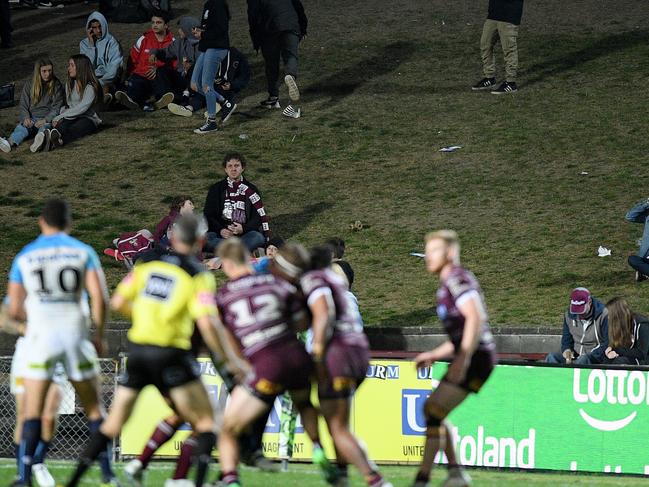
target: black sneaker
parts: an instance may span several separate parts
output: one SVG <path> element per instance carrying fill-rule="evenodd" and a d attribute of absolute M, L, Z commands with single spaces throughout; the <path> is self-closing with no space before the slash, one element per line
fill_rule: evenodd
<path fill-rule="evenodd" d="M 208 118 L 205 124 L 199 128 L 195 129 L 194 132 L 196 134 L 206 134 L 216 132 L 218 131 L 218 126 L 215 119 L 210 119 Z"/>
<path fill-rule="evenodd" d="M 228 100 L 225 100 L 221 105 L 221 123 L 225 123 L 236 109 L 237 108 L 237 104 L 232 102 Z"/>
<path fill-rule="evenodd" d="M 491 94 L 497 95 L 508 94 L 517 92 L 517 86 L 515 82 L 511 82 L 505 81 L 496 89 L 491 91 Z"/>
<path fill-rule="evenodd" d="M 635 280 L 636 282 L 640 282 L 645 280 L 649 278 L 648 277 L 640 272 L 636 270 L 635 275 Z"/>
<path fill-rule="evenodd" d="M 489 89 L 494 87 L 496 83 L 496 79 L 494 78 L 483 78 L 483 79 L 473 86 L 472 85 L 472 90 L 475 91 L 479 91 Z"/>
<path fill-rule="evenodd" d="M 278 97 L 270 96 L 267 99 L 260 102 L 260 106 L 264 108 L 271 109 L 280 109 L 281 107 L 280 102 Z"/>

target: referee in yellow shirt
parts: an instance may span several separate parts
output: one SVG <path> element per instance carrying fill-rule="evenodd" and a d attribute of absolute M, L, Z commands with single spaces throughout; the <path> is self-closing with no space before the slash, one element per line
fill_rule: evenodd
<path fill-rule="evenodd" d="M 192 425 L 194 431 L 198 434 L 196 456 L 198 460 L 195 485 L 199 487 L 203 485 L 216 439 L 216 424 L 208 395 L 200 379 L 200 368 L 191 352 L 190 338 L 196 323 L 206 344 L 212 351 L 233 363 L 236 359 L 221 346 L 221 335 L 215 300 L 216 284 L 214 278 L 192 255 L 202 246 L 207 226 L 201 216 L 188 215 L 179 217 L 173 227 L 171 241 L 174 253 L 167 255 L 153 255 L 140 261 L 118 286 L 111 301 L 112 308 L 132 319 L 132 325 L 128 333 L 129 351 L 125 373 L 120 378 L 112 407 L 100 429 L 91 439 L 68 486 L 76 486 L 82 475 L 113 438 L 117 436 L 128 418 L 141 389 L 152 384 L 170 397 L 178 413 Z"/>

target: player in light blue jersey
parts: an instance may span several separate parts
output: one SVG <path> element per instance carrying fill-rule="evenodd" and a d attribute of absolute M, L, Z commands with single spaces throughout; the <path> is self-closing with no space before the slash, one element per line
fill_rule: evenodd
<path fill-rule="evenodd" d="M 44 400 L 53 378 L 56 363 L 62 364 L 79 397 L 89 419 L 91 431 L 98 429 L 102 421 L 103 412 L 99 399 L 97 383 L 98 367 L 97 353 L 103 351 L 103 331 L 108 300 L 108 295 L 104 275 L 97 255 L 91 247 L 68 235 L 71 223 L 70 206 L 63 200 L 54 199 L 46 202 L 38 221 L 42 235 L 22 249 L 15 258 L 10 271 L 8 290 L 10 318 L 26 321 L 24 345 L 30 352 L 23 369 L 25 396 L 25 417 L 19 451 L 22 461 L 17 486 L 31 486 L 33 458 L 41 435 Z M 102 470 L 104 482 L 116 482 L 106 456 L 105 466 Z M 91 333 L 91 323 L 96 326 Z"/>

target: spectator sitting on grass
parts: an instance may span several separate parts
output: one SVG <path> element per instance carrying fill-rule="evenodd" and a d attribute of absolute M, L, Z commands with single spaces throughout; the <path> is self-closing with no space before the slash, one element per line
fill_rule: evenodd
<path fill-rule="evenodd" d="M 181 195 L 173 198 L 170 207 L 169 213 L 157 224 L 153 235 L 153 239 L 156 244 L 162 247 L 168 247 L 170 242 L 169 233 L 175 220 L 181 215 L 189 214 L 193 212 L 195 207 L 191 197 L 186 195 Z"/>
<path fill-rule="evenodd" d="M 145 112 L 165 108 L 174 98 L 171 81 L 172 72 L 176 65 L 176 60 L 163 61 L 159 60 L 152 54 L 154 50 L 164 49 L 175 40 L 168 28 L 169 16 L 164 12 L 156 12 L 151 18 L 151 28 L 142 35 L 131 48 L 129 62 L 129 77 L 127 81 L 127 91 L 117 91 L 114 96 L 117 102 L 130 109 L 138 109 L 142 106 Z M 152 94 L 156 101 L 152 104 L 147 103 Z"/>
<path fill-rule="evenodd" d="M 33 153 L 42 148 L 45 140 L 45 131 L 51 127 L 51 122 L 58 114 L 64 102 L 64 92 L 62 84 L 55 76 L 52 62 L 48 59 L 42 59 L 35 62 L 32 79 L 26 82 L 23 88 L 20 100 L 19 111 L 20 122 L 15 128 L 8 139 L 0 138 L 0 151 L 9 152 L 31 136 L 35 136 L 34 141 L 30 148 Z"/>
<path fill-rule="evenodd" d="M 628 258 L 628 264 L 636 271 L 635 276 L 636 281 L 639 282 L 646 279 L 649 274 L 649 199 L 645 199 L 637 204 L 626 213 L 625 219 L 631 222 L 644 224 L 643 234 L 637 255 L 630 255 Z"/>
<path fill-rule="evenodd" d="M 592 296 L 588 289 L 579 287 L 572 291 L 570 298 L 570 305 L 564 316 L 563 330 L 561 344 L 562 353 L 549 353 L 544 361 L 548 363 L 569 364 L 573 363 L 580 364 L 602 364 L 605 357 L 604 353 L 608 346 L 608 312 L 604 304 Z"/>
<path fill-rule="evenodd" d="M 52 124 L 54 128 L 45 131 L 45 151 L 70 143 L 95 132 L 102 122 L 95 110 L 95 106 L 102 100 L 102 89 L 94 73 L 90 60 L 83 54 L 72 55 L 68 62 L 68 80 L 65 86 L 66 98 L 66 105 L 57 116 L 53 118 Z"/>
<path fill-rule="evenodd" d="M 86 23 L 86 37 L 80 41 L 80 53 L 86 55 L 91 61 L 96 76 L 102 88 L 104 96 L 104 103 L 109 105 L 112 100 L 112 92 L 114 92 L 121 73 L 123 61 L 122 49 L 118 41 L 108 32 L 108 23 L 105 17 L 100 13 L 95 11 L 90 14 Z"/>
<path fill-rule="evenodd" d="M 647 355 L 649 351 L 649 321 L 646 317 L 633 313 L 625 299 L 620 297 L 615 297 L 605 305 L 608 312 L 608 326 L 609 341 L 605 353 L 604 364 L 645 365 L 647 361 Z"/>
<path fill-rule="evenodd" d="M 206 251 L 213 252 L 218 245 L 225 239 L 235 236 L 239 237 L 251 252 L 260 247 L 264 247 L 266 242 L 270 235 L 269 220 L 267 215 L 258 190 L 256 186 L 243 178 L 243 173 L 246 167 L 246 161 L 243 155 L 236 153 L 227 153 L 224 158 L 222 164 L 226 177 L 209 188 L 204 207 L 204 214 L 208 223 L 207 243 L 205 247 Z"/>
<path fill-rule="evenodd" d="M 214 81 L 214 90 L 224 98 L 234 104 L 237 104 L 236 95 L 248 85 L 250 80 L 250 70 L 248 61 L 245 55 L 235 48 L 231 46 L 228 53 L 221 62 Z M 183 100 L 180 104 L 169 104 L 168 109 L 173 113 L 181 116 L 190 117 L 196 111 L 205 106 L 205 98 L 203 94 L 190 90 L 190 96 L 188 101 Z M 218 113 L 221 109 L 221 105 L 217 104 L 216 108 Z"/>

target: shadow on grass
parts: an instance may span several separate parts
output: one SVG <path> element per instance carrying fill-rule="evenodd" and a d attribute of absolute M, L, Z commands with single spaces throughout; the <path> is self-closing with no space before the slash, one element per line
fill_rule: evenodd
<path fill-rule="evenodd" d="M 308 87 L 304 90 L 305 94 L 312 95 L 314 99 L 329 97 L 328 103 L 340 102 L 344 98 L 353 94 L 359 87 L 378 76 L 382 76 L 398 69 L 401 64 L 413 56 L 416 50 L 415 44 L 411 42 L 401 41 L 385 45 L 380 52 L 353 65 L 336 72 L 331 75 Z M 401 88 L 394 91 L 401 93 Z"/>
<path fill-rule="evenodd" d="M 436 312 L 434 307 L 429 307 L 412 310 L 406 313 L 396 314 L 392 315 L 381 320 L 366 324 L 380 327 L 395 326 L 402 327 L 419 325 L 423 323 L 430 322 L 432 317 L 436 316 Z M 404 340 L 404 346 L 405 344 L 405 338 Z"/>
<path fill-rule="evenodd" d="M 580 50 L 566 53 L 558 58 L 552 59 L 532 65 L 526 72 L 527 80 L 526 84 L 529 85 L 540 82 L 549 77 L 555 76 L 561 73 L 575 68 L 582 64 L 606 55 L 639 45 L 645 45 L 649 44 L 649 31 L 645 30 L 639 31 L 629 31 L 605 36 L 599 39 Z"/>
<path fill-rule="evenodd" d="M 293 213 L 283 214 L 275 216 L 271 216 L 271 227 L 276 235 L 280 235 L 284 239 L 290 238 L 309 226 L 312 220 L 319 214 L 325 212 L 333 206 L 333 203 L 324 202 L 320 202 L 305 206 L 299 213 Z"/>

